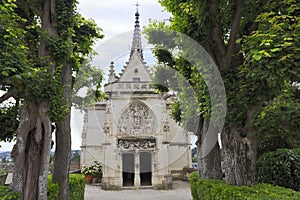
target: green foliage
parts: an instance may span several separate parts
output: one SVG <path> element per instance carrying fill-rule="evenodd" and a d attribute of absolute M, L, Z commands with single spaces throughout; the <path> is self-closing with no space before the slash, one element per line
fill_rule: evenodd
<path fill-rule="evenodd" d="M 6 186 L 0 186 L 0 195 L 2 200 L 21 200 L 21 194 L 17 192 L 12 192 L 8 190 L 10 189 Z"/>
<path fill-rule="evenodd" d="M 74 45 L 74 50 L 79 56 L 79 54 L 86 55 L 90 54 L 92 52 L 92 48 L 94 44 L 96 38 L 102 39 L 105 35 L 101 34 L 102 29 L 98 27 L 93 19 L 85 19 L 84 17 L 77 13 L 75 17 L 76 25 L 74 28 L 74 34 L 73 39 L 75 46 Z"/>
<path fill-rule="evenodd" d="M 198 172 L 192 172 L 190 175 L 190 184 L 191 194 L 194 200 L 198 200 L 197 193 L 197 186 L 198 176 Z"/>
<path fill-rule="evenodd" d="M 86 62 L 82 63 L 81 67 L 77 70 L 79 71 L 73 73 L 73 95 L 72 102 L 74 107 L 81 109 L 85 108 L 105 97 L 105 95 L 101 90 L 101 84 L 104 78 L 103 72 L 95 67 L 90 65 L 90 63 L 86 61 Z M 82 95 L 83 91 L 85 91 L 85 95 Z"/>
<path fill-rule="evenodd" d="M 269 152 L 261 156 L 257 161 L 257 179 L 258 181 L 280 186 L 293 189 L 299 191 L 300 191 L 300 149 L 279 149 L 273 152 Z"/>
<path fill-rule="evenodd" d="M 0 175 L 6 175 L 7 174 L 6 170 L 2 167 L 2 162 L 0 162 Z"/>
<path fill-rule="evenodd" d="M 52 180 L 51 176 L 48 176 L 48 187 L 47 196 L 48 200 L 57 200 L 58 198 L 59 191 L 59 187 L 57 183 L 53 183 Z"/>
<path fill-rule="evenodd" d="M 85 185 L 84 178 L 82 175 L 78 174 L 70 174 L 69 177 L 70 196 L 70 200 L 84 200 Z M 11 192 L 7 186 L 0 186 L 0 194 L 1 200 L 21 200 L 21 194 L 17 192 Z M 57 183 L 52 183 L 52 179 L 50 175 L 48 178 L 48 190 L 47 192 L 48 200 L 56 200 L 58 199 L 59 187 Z"/>
<path fill-rule="evenodd" d="M 287 89 L 283 90 L 281 95 L 273 101 L 272 101 L 265 106 L 255 120 L 254 125 L 257 130 L 257 134 L 260 141 L 258 152 L 259 156 L 265 153 L 270 151 L 274 151 L 280 148 L 300 148 L 300 120 L 299 122 L 300 114 L 300 102 L 297 96 L 298 88 L 289 86 Z"/>
<path fill-rule="evenodd" d="M 183 55 L 193 55 L 192 48 L 178 45 L 171 35 L 169 30 L 180 32 L 192 38 L 202 46 L 214 61 L 218 67 L 223 79 L 226 90 L 227 105 L 226 128 L 230 130 L 235 127 L 241 130 L 245 130 L 252 139 L 258 139 L 260 144 L 259 155 L 280 148 L 290 148 L 299 147 L 300 138 L 299 127 L 299 89 L 295 89 L 295 83 L 300 83 L 300 68 L 299 64 L 300 46 L 299 27 L 300 19 L 299 15 L 300 5 L 296 0 L 281 0 L 277 1 L 273 0 L 218 1 L 176 0 L 161 0 L 159 1 L 172 15 L 169 25 L 163 22 L 152 22 L 146 30 L 149 43 L 154 44 L 154 53 L 163 68 L 159 66 L 155 75 L 158 80 L 161 72 L 164 77 L 163 82 L 165 87 L 156 87 L 163 92 L 173 90 L 178 92 L 179 99 L 175 102 L 172 114 L 175 119 L 181 120 L 183 124 L 193 124 L 191 120 L 199 117 L 208 119 L 211 113 L 210 95 L 203 74 L 199 73 L 188 63 L 184 62 L 177 53 L 180 49 L 185 51 Z M 178 83 L 176 88 L 170 83 L 174 76 L 164 76 L 167 67 L 176 70 L 186 79 L 196 94 L 196 101 L 188 98 L 186 85 Z M 185 102 L 190 102 L 198 107 L 197 111 L 190 109 L 195 107 Z M 158 34 L 162 29 L 166 34 Z"/>
<path fill-rule="evenodd" d="M 244 60 L 244 64 L 240 70 L 240 76 L 245 81 L 241 81 L 241 92 L 249 103 L 254 103 L 258 101 L 266 100 L 266 101 L 279 95 L 286 86 L 286 80 L 290 83 L 296 82 L 300 82 L 300 66 L 299 62 L 300 48 L 299 49 L 300 41 L 299 37 L 300 25 L 299 27 L 300 19 L 298 14 L 300 11 L 300 7 L 296 0 L 287 1 L 281 0 L 279 1 L 268 1 L 264 7 L 264 11 L 257 17 L 255 22 L 258 24 L 258 29 L 252 32 L 250 36 L 245 36 L 242 42 L 243 46 L 243 51 L 245 55 Z M 251 86 L 251 90 L 247 89 Z"/>
<path fill-rule="evenodd" d="M 11 104 L 8 104 L 4 106 L 0 106 L 0 141 L 8 142 L 12 141 L 16 134 L 16 131 L 19 123 L 17 117 L 18 117 L 15 106 Z"/>
<path fill-rule="evenodd" d="M 194 200 L 222 200 L 226 199 L 231 200 L 258 200 L 256 199 L 265 200 L 283 200 L 281 199 L 290 200 L 296 200 L 300 198 L 300 193 L 286 188 L 271 185 L 267 184 L 258 184 L 251 186 L 234 186 L 226 184 L 225 181 L 208 179 L 198 179 L 198 172 L 193 172 L 190 176 L 190 183 L 191 193 Z"/>
<path fill-rule="evenodd" d="M 25 31 L 19 28 L 18 24 L 24 20 L 15 13 L 16 6 L 13 1 L 0 1 L 0 37 L 1 35 L 0 44 L 0 84 L 2 91 L 7 89 L 3 87 L 2 83 L 10 84 L 16 81 L 20 78 L 19 74 L 25 71 L 23 70 L 28 67 L 28 61 L 26 60 L 28 49 L 24 44 L 24 39 Z"/>
<path fill-rule="evenodd" d="M 92 47 L 96 40 L 103 37 L 100 29 L 93 20 L 83 18 L 76 10 L 77 1 L 67 1 L 60 0 L 56 1 L 55 11 L 51 17 L 52 28 L 45 30 L 42 21 L 41 13 L 36 11 L 41 10 L 44 2 L 38 1 L 30 1 L 30 4 L 25 3 L 21 3 L 16 6 L 15 1 L 3 0 L 0 4 L 0 44 L 0 88 L 4 93 L 4 95 L 8 94 L 23 103 L 31 101 L 37 104 L 46 99 L 50 101 L 50 107 L 47 113 L 54 122 L 62 121 L 70 110 L 69 106 L 72 97 L 65 97 L 65 89 L 74 85 L 70 82 L 67 84 L 63 79 L 65 66 L 71 66 L 73 79 L 82 79 L 81 82 L 87 81 L 79 86 L 89 87 L 87 98 L 80 98 L 78 107 L 83 107 L 97 99 L 103 98 L 100 85 L 103 79 L 103 73 L 93 67 L 81 69 L 82 65 L 90 60 L 93 53 Z M 12 140 L 18 123 L 11 123 L 11 126 L 7 126 L 6 122 L 11 116 L 10 109 L 1 107 L 1 115 L 0 140 Z M 74 91 L 76 95 L 80 88 L 76 87 Z M 85 72 L 84 81 L 81 75 Z M 44 54 L 42 53 L 45 44 Z M 94 77 L 92 81 L 90 77 Z"/>
<path fill-rule="evenodd" d="M 78 151 L 75 151 L 71 156 L 71 162 L 78 162 L 79 164 L 80 160 L 80 156 L 81 157 Z"/>
<path fill-rule="evenodd" d="M 148 35 L 148 41 L 156 45 L 154 53 L 159 62 L 159 64 L 154 67 L 154 77 L 153 81 L 155 87 L 158 92 L 163 93 L 171 91 L 176 93 L 177 98 L 174 98 L 171 107 L 171 115 L 175 120 L 183 125 L 188 131 L 196 132 L 200 115 L 207 117 L 210 117 L 210 100 L 207 88 L 204 83 L 204 79 L 199 75 L 200 72 L 196 70 L 194 66 L 183 58 L 185 54 L 188 58 L 190 51 L 184 52 L 177 50 L 185 47 L 178 45 L 178 42 L 181 35 L 171 31 L 168 31 L 168 27 L 162 23 L 153 22 L 145 31 Z"/>
<path fill-rule="evenodd" d="M 47 108 L 47 114 L 50 118 L 52 122 L 66 121 L 70 119 L 65 117 L 71 111 L 72 89 L 73 89 L 72 76 L 76 78 L 82 64 L 89 59 L 93 54 L 92 47 L 96 39 L 104 37 L 94 21 L 85 19 L 77 13 L 76 7 L 78 3 L 76 0 L 72 0 L 66 1 L 62 0 L 50 1 L 41 1 L 37 0 L 27 1 L 23 1 L 1 0 L 0 5 L 0 88 L 5 93 L 1 96 L 0 104 L 9 97 L 17 99 L 25 105 L 31 103 L 37 106 L 42 102 L 51 103 Z M 101 74 L 98 80 L 94 97 L 100 98 L 102 94 L 99 88 L 99 82 L 103 79 Z M 27 146 L 23 149 L 30 149 L 32 144 L 25 141 Z M 31 118 L 35 127 L 34 119 L 34 114 L 31 114 L 27 117 Z M 56 186 L 50 186 L 50 192 L 56 190 Z M 24 131 L 24 127 L 20 127 L 20 132 Z M 42 126 L 42 136 L 44 135 L 44 130 Z M 49 198 L 56 199 L 56 195 L 53 196 Z M 41 145 L 45 144 L 42 138 Z M 17 6 L 11 2 L 16 2 Z M 43 149 L 40 145 L 39 148 Z"/>
<path fill-rule="evenodd" d="M 70 199 L 73 200 L 84 200 L 85 187 L 85 183 L 84 178 L 82 175 L 74 174 L 70 174 L 69 177 L 70 196 Z"/>
<path fill-rule="evenodd" d="M 85 183 L 84 178 L 82 175 L 78 174 L 70 174 L 69 177 L 69 187 L 70 191 L 69 196 L 70 194 L 70 200 L 84 200 L 85 187 Z M 59 187 L 57 183 L 52 183 L 51 178 L 51 176 L 49 176 L 48 181 L 48 199 L 51 200 L 57 200 L 58 198 L 59 191 Z"/>

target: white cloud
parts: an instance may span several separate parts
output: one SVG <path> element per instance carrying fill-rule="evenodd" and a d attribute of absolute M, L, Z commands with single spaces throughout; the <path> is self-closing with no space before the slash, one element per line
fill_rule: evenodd
<path fill-rule="evenodd" d="M 87 18 L 93 18 L 99 26 L 104 30 L 105 38 L 109 38 L 115 35 L 123 32 L 132 30 L 134 27 L 135 16 L 134 15 L 136 10 L 135 5 L 136 1 L 130 0 L 117 0 L 105 1 L 101 0 L 96 2 L 91 0 L 79 0 L 78 10 L 81 14 Z M 156 20 L 164 20 L 169 18 L 171 14 L 162 11 L 163 9 L 157 1 L 153 0 L 140 0 L 139 3 L 141 6 L 139 7 L 140 17 L 141 26 L 147 26 L 149 18 Z"/>

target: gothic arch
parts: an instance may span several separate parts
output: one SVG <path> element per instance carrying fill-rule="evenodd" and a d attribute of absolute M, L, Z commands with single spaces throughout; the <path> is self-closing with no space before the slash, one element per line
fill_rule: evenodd
<path fill-rule="evenodd" d="M 152 110 L 146 104 L 141 101 L 137 100 L 132 100 L 128 105 L 121 115 L 119 122 L 119 126 L 118 127 L 119 133 L 129 135 L 135 136 L 148 135 L 154 135 L 156 131 L 156 118 Z"/>

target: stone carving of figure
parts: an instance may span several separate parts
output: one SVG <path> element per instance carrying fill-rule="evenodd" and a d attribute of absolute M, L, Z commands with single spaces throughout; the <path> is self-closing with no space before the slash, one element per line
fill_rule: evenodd
<path fill-rule="evenodd" d="M 132 150 L 136 149 L 135 148 L 135 145 L 132 141 L 129 145 L 129 149 Z"/>
<path fill-rule="evenodd" d="M 139 149 L 140 147 L 140 141 L 136 141 L 135 146 L 135 147 Z"/>
<path fill-rule="evenodd" d="M 140 128 L 141 124 L 141 120 L 142 118 L 138 105 L 134 105 L 132 113 L 133 113 L 133 124 L 135 129 L 136 129 Z"/>
<path fill-rule="evenodd" d="M 124 148 L 124 144 L 123 140 L 119 140 L 118 144 L 118 148 L 119 147 L 123 149 Z"/>
<path fill-rule="evenodd" d="M 123 144 L 124 149 L 129 149 L 129 145 L 131 144 L 127 143 L 129 142 L 125 140 L 124 145 Z"/>
<path fill-rule="evenodd" d="M 150 141 L 149 139 L 146 143 L 147 144 L 147 148 L 154 148 L 155 147 L 155 143 Z"/>
<path fill-rule="evenodd" d="M 151 133 L 152 121 L 152 117 L 151 116 L 147 119 L 146 117 L 146 131 L 147 133 Z"/>
<path fill-rule="evenodd" d="M 121 133 L 126 133 L 126 130 L 127 126 L 124 122 L 121 127 Z"/>

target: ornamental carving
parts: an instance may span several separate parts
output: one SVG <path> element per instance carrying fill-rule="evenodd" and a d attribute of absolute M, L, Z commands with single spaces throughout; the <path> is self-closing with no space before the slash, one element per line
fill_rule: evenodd
<path fill-rule="evenodd" d="M 136 149 L 143 150 L 154 150 L 156 147 L 156 139 L 152 138 L 134 138 L 130 138 L 128 139 L 118 139 L 117 142 L 117 147 L 122 150 L 138 150 Z"/>
<path fill-rule="evenodd" d="M 106 122 L 104 122 L 104 128 L 103 126 L 104 132 L 106 135 L 110 134 L 110 123 Z"/>
<path fill-rule="evenodd" d="M 138 135 L 142 135 L 153 134 L 155 131 L 155 125 L 154 116 L 152 112 L 149 108 L 148 106 L 141 102 L 134 102 L 129 105 L 129 106 L 123 113 L 120 119 L 119 124 L 119 132 L 122 134 L 128 134 L 138 136 Z"/>
<path fill-rule="evenodd" d="M 130 83 L 118 83 L 115 85 L 115 89 L 121 91 L 126 91 L 130 90 L 139 91 L 154 91 L 154 85 L 149 83 L 141 82 L 134 82 Z"/>

